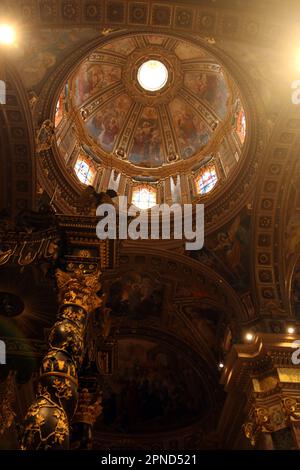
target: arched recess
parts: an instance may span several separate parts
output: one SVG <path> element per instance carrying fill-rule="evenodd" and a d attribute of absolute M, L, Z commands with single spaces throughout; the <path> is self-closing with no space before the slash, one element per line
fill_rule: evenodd
<path fill-rule="evenodd" d="M 121 247 L 120 260 L 120 267 L 116 271 L 104 273 L 104 290 L 109 291 L 113 283 L 119 282 L 119 288 L 123 285 L 126 299 L 131 295 L 135 284 L 139 293 L 143 284 L 147 287 L 148 278 L 153 280 L 155 285 L 164 286 L 162 307 L 153 314 L 149 314 L 150 309 L 134 312 L 119 312 L 115 320 L 118 330 L 125 325 L 134 329 L 143 324 L 161 331 L 167 332 L 180 338 L 196 350 L 206 362 L 213 376 L 217 371 L 217 364 L 223 353 L 222 349 L 227 327 L 231 330 L 233 339 L 236 343 L 241 340 L 242 330 L 251 323 L 244 305 L 239 297 L 227 282 L 211 269 L 194 260 L 174 251 L 172 253 L 143 243 L 135 243 Z M 208 341 L 206 333 L 197 319 L 202 319 L 206 310 L 207 316 L 205 320 L 211 321 L 212 327 L 216 329 L 213 342 Z M 222 336 L 217 333 L 220 326 L 224 327 Z M 210 317 L 211 312 L 215 318 Z M 111 306 L 114 311 L 114 305 Z"/>
<path fill-rule="evenodd" d="M 266 138 L 264 111 L 259 97 L 249 81 L 246 71 L 241 69 L 231 57 L 219 48 L 213 46 L 203 39 L 192 37 L 187 33 L 172 33 L 177 38 L 182 38 L 200 45 L 216 56 L 219 61 L 227 68 L 235 79 L 241 90 L 246 103 L 247 123 L 249 134 L 244 149 L 243 162 L 226 184 L 226 194 L 225 197 L 222 186 L 206 202 L 206 232 L 210 233 L 227 222 L 244 207 L 251 197 L 261 161 Z M 81 47 L 68 56 L 68 60 L 64 60 L 48 78 L 42 90 L 35 109 L 36 127 L 40 126 L 45 119 L 53 118 L 57 101 L 63 85 L 78 65 L 90 51 L 112 39 L 120 38 L 126 35 L 142 34 L 138 28 L 134 27 L 129 32 L 119 31 L 111 32 Z M 56 191 L 56 206 L 59 211 L 74 213 L 74 203 L 80 192 L 80 187 L 75 177 L 71 177 L 69 172 L 62 162 L 55 142 L 51 148 L 39 156 L 38 171 L 41 184 L 50 196 Z"/>
<path fill-rule="evenodd" d="M 36 181 L 35 142 L 32 117 L 27 94 L 23 86 L 21 78 L 11 63 L 7 62 L 4 66 L 6 75 L 6 104 L 0 105 L 0 179 L 1 183 L 0 196 L 0 209 L 7 209 L 12 216 L 25 209 L 35 209 Z"/>
<path fill-rule="evenodd" d="M 117 411 L 116 416 L 129 413 L 128 420 L 124 419 L 121 431 L 117 426 L 110 427 L 106 420 L 97 422 L 93 431 L 99 440 L 110 440 L 112 446 L 117 445 L 124 437 L 133 439 L 137 444 L 141 440 L 146 440 L 153 443 L 157 438 L 157 433 L 161 434 L 162 440 L 167 440 L 172 432 L 179 429 L 186 433 L 186 427 L 192 426 L 195 431 L 204 430 L 211 433 L 217 426 L 218 412 L 223 396 L 218 385 L 218 374 L 213 376 L 199 353 L 177 337 L 150 327 L 139 326 L 133 330 L 130 326 L 124 326 L 116 332 L 115 338 L 117 342 L 118 358 L 120 372 L 117 367 L 113 375 L 105 377 L 105 384 L 103 393 L 105 406 L 106 391 L 110 403 L 115 395 L 128 396 L 123 402 L 123 407 Z M 159 419 L 156 423 L 149 426 L 143 410 L 145 401 L 151 407 L 148 393 L 149 389 L 156 393 L 159 404 L 161 396 L 165 396 L 166 400 L 162 410 L 158 412 Z M 174 396 L 172 382 L 181 390 L 180 395 Z M 133 396 L 136 407 L 133 411 L 130 406 Z M 154 409 L 150 419 L 156 418 Z M 170 404 L 173 410 L 173 414 L 169 414 Z M 186 411 L 182 414 L 182 404 Z M 115 399 L 116 406 L 120 399 Z M 192 414 L 187 411 L 193 409 Z M 141 427 L 135 429 L 136 424 Z"/>

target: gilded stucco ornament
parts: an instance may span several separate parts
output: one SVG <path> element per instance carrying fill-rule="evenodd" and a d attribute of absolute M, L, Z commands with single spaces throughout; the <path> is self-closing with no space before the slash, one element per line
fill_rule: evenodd
<path fill-rule="evenodd" d="M 284 398 L 282 401 L 285 412 L 287 416 L 289 422 L 294 421 L 299 421 L 300 419 L 300 401 L 295 398 Z"/>
<path fill-rule="evenodd" d="M 55 127 L 53 122 L 49 119 L 48 119 L 43 122 L 43 123 L 37 134 L 36 142 L 37 148 L 37 152 L 39 153 L 43 151 L 47 150 L 52 147 L 51 146 L 54 139 L 55 133 Z"/>
<path fill-rule="evenodd" d="M 37 450 L 42 449 L 44 450 L 51 449 L 67 448 L 69 441 L 69 432 L 68 419 L 64 409 L 51 400 L 49 393 L 41 390 L 42 395 L 39 396 L 37 400 L 29 409 L 26 418 L 24 429 L 23 438 L 21 444 L 21 449 L 26 450 L 33 449 Z"/>
<path fill-rule="evenodd" d="M 251 412 L 249 421 L 243 425 L 243 429 L 246 437 L 250 440 L 252 446 L 255 446 L 259 435 L 263 432 L 272 432 L 272 426 L 270 422 L 270 417 L 268 408 L 263 407 L 254 407 Z"/>

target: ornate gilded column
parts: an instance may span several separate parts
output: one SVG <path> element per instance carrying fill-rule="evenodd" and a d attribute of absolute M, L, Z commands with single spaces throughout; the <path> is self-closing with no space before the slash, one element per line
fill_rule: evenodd
<path fill-rule="evenodd" d="M 235 345 L 226 359 L 223 375 L 221 380 L 227 393 L 227 397 L 219 425 L 219 432 L 227 448 L 254 448 L 263 450 L 284 449 L 300 449 L 300 367 L 292 363 L 292 355 L 295 350 L 293 342 L 297 339 L 294 335 L 282 334 L 257 334 L 252 343 Z"/>
<path fill-rule="evenodd" d="M 59 308 L 57 321 L 51 331 L 49 337 L 49 350 L 42 362 L 38 392 L 35 403 L 29 408 L 24 424 L 24 431 L 21 446 L 23 450 L 69 449 L 69 425 L 76 409 L 78 398 L 78 372 L 83 360 L 85 349 L 84 342 L 89 314 L 96 308 L 101 305 L 101 300 L 97 294 L 100 289 L 100 272 L 96 271 L 87 274 L 82 265 L 81 269 L 77 268 L 72 272 L 64 272 L 58 268 L 56 276 L 59 293 Z"/>

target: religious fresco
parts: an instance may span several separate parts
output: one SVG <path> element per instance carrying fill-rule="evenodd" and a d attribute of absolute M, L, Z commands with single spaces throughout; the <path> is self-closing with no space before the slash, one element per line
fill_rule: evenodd
<path fill-rule="evenodd" d="M 237 216 L 229 223 L 216 233 L 205 240 L 204 249 L 197 251 L 191 252 L 190 256 L 209 266 L 217 270 L 231 285 L 244 291 L 249 289 L 250 281 L 249 249 L 250 247 L 250 216 L 244 208 L 241 214 Z"/>
<path fill-rule="evenodd" d="M 160 130 L 158 114 L 156 109 L 152 107 L 145 107 L 136 127 L 133 139 L 133 145 L 128 158 L 133 163 L 141 166 L 150 167 L 159 166 L 163 164 L 163 156 L 162 143 L 161 130 Z"/>
<path fill-rule="evenodd" d="M 112 376 L 107 378 L 103 396 L 103 413 L 97 425 L 97 430 L 125 433 L 144 433 L 159 432 L 187 425 L 201 418 L 205 412 L 206 402 L 200 377 L 189 362 L 182 354 L 156 342 L 137 338 L 126 338 L 118 340 L 118 367 Z"/>
<path fill-rule="evenodd" d="M 157 45 L 163 45 L 163 44 L 166 39 L 165 37 L 156 35 L 150 35 L 146 36 L 147 40 L 150 44 Z"/>
<path fill-rule="evenodd" d="M 249 275 L 250 271 L 249 266 L 250 226 L 250 216 L 244 213 L 243 215 L 239 215 L 231 222 L 220 231 L 211 240 L 207 241 L 207 246 L 229 269 L 235 278 L 238 285 L 248 287 L 249 289 Z"/>
<path fill-rule="evenodd" d="M 176 97 L 169 105 L 171 115 L 174 125 L 181 152 L 184 159 L 189 158 L 208 144 L 211 134 L 208 128 L 204 122 L 188 104 Z"/>
<path fill-rule="evenodd" d="M 121 80 L 121 70 L 118 66 L 102 64 L 92 64 L 89 62 L 85 62 L 81 67 L 79 73 L 76 77 L 75 84 L 75 89 L 74 93 L 75 99 L 75 103 L 79 106 L 87 99 L 99 92 L 101 90 Z"/>
<path fill-rule="evenodd" d="M 22 39 L 23 39 L 15 53 L 16 55 L 16 64 L 22 77 L 22 81 L 27 89 L 35 89 L 57 63 L 66 55 L 68 50 L 77 43 L 80 44 L 89 40 L 97 36 L 97 31 L 91 28 L 74 28 L 70 29 L 60 29 L 56 30 L 50 29 L 45 29 L 41 31 L 29 32 L 24 31 Z"/>
<path fill-rule="evenodd" d="M 202 60 L 205 59 L 209 59 L 213 58 L 202 49 L 198 47 L 194 46 L 187 42 L 179 42 L 175 49 L 176 54 L 180 60 L 187 60 L 198 59 Z"/>
<path fill-rule="evenodd" d="M 116 139 L 119 134 L 124 123 L 132 102 L 129 96 L 123 94 L 98 111 L 96 115 L 89 120 L 86 125 L 88 131 L 91 137 L 93 137 L 102 149 L 109 152 L 113 149 Z"/>
<path fill-rule="evenodd" d="M 228 91 L 224 77 L 222 73 L 212 74 L 196 71 L 191 72 L 186 72 L 184 78 L 184 85 L 195 94 L 197 95 L 197 97 L 207 101 L 214 109 L 217 115 L 222 118 L 226 117 L 227 109 Z"/>
<path fill-rule="evenodd" d="M 149 275 L 142 273 L 128 272 L 111 284 L 108 299 L 108 305 L 112 310 L 112 315 L 121 316 L 125 315 L 129 317 L 138 319 L 143 318 L 146 316 L 160 316 L 163 306 L 164 292 L 164 288 L 158 280 L 153 280 Z"/>
<path fill-rule="evenodd" d="M 101 50 L 113 52 L 118 54 L 127 56 L 128 55 L 134 50 L 136 46 L 134 40 L 130 38 L 122 38 L 124 39 L 119 39 L 111 42 L 101 47 Z"/>
<path fill-rule="evenodd" d="M 125 168 L 130 171 L 127 176 L 138 169 L 149 169 L 149 178 L 157 168 L 165 166 L 168 173 L 171 166 L 196 156 L 202 161 L 206 158 L 210 151 L 205 155 L 208 145 L 212 143 L 216 132 L 231 111 L 232 127 L 227 131 L 234 135 L 238 151 L 242 151 L 238 137 L 233 129 L 237 129 L 233 116 L 235 107 L 231 106 L 230 81 L 212 56 L 200 46 L 193 45 L 187 41 L 162 34 L 151 33 L 136 36 L 113 39 L 89 52 L 68 83 L 72 92 L 69 101 L 72 119 L 77 116 L 82 125 L 77 128 L 78 122 L 76 118 L 73 128 L 77 129 L 77 140 L 79 146 L 85 144 L 90 145 L 89 136 L 93 139 L 93 150 L 95 159 L 111 164 L 108 160 L 113 156 L 116 169 L 122 159 L 122 174 Z M 152 91 L 138 82 L 138 71 L 145 60 L 154 53 L 161 55 L 163 63 L 169 72 L 166 83 L 160 90 Z M 233 167 L 237 165 L 238 160 L 231 151 L 232 159 L 226 167 L 226 178 Z M 178 69 L 181 69 L 183 81 L 173 81 Z M 214 72 L 210 70 L 203 71 L 203 66 L 215 65 Z M 221 149 L 221 141 L 215 144 Z M 238 119 L 244 125 L 244 120 Z"/>
<path fill-rule="evenodd" d="M 202 337 L 208 345 L 213 353 L 217 355 L 218 351 L 216 347 L 217 341 L 217 334 L 219 330 L 218 326 L 222 320 L 222 312 L 219 311 L 211 307 L 205 307 L 203 303 L 195 304 L 187 305 L 182 308 L 184 313 L 192 323 L 197 331 Z"/>

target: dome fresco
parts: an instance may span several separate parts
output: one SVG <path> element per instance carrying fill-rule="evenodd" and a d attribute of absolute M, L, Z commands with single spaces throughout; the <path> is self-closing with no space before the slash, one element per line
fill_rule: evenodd
<path fill-rule="evenodd" d="M 216 163 L 214 184 L 208 187 L 212 189 L 216 181 L 226 177 L 237 164 L 245 137 L 246 129 L 245 115 L 238 88 L 232 78 L 214 56 L 203 48 L 186 40 L 168 35 L 137 34 L 129 37 L 115 38 L 91 51 L 74 72 L 67 84 L 69 95 L 64 91 L 64 102 L 68 102 L 68 112 L 64 115 L 72 120 L 69 131 L 75 134 L 75 140 L 81 153 L 79 164 L 90 161 L 100 165 L 112 167 L 132 178 L 143 176 L 157 182 L 160 178 L 159 169 L 163 168 L 164 176 L 173 176 L 189 169 L 198 178 L 197 172 L 201 165 L 213 158 Z M 62 142 L 59 146 L 61 151 L 65 148 Z"/>
<path fill-rule="evenodd" d="M 172 40 L 159 36 L 148 37 L 144 35 L 137 38 L 126 38 L 114 41 L 95 50 L 83 63 L 72 79 L 73 91 L 73 105 L 80 110 L 83 121 L 83 126 L 89 137 L 98 145 L 100 150 L 106 152 L 118 152 L 135 165 L 145 167 L 157 167 L 181 159 L 186 159 L 205 149 L 212 140 L 218 128 L 225 122 L 228 112 L 231 108 L 231 97 L 224 73 L 213 57 L 205 52 L 202 48 L 193 46 L 182 40 Z M 138 75 L 125 79 L 125 75 L 129 73 L 128 66 L 135 72 L 135 66 L 142 67 L 147 57 L 150 59 L 159 57 L 161 62 L 173 79 L 168 76 L 166 85 L 160 93 L 158 103 L 156 92 L 148 93 L 146 101 L 138 79 Z M 125 132 L 128 138 L 120 147 L 120 135 Z"/>

